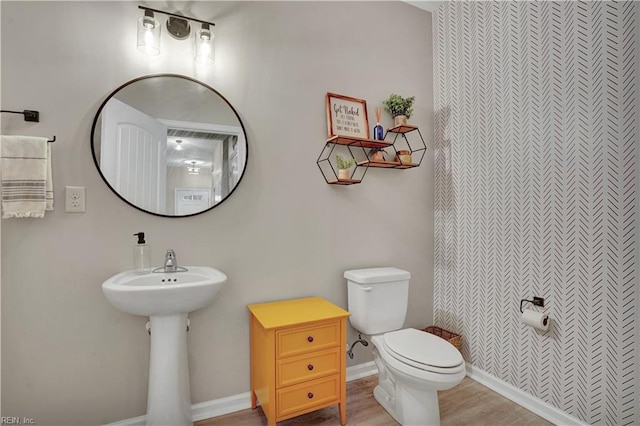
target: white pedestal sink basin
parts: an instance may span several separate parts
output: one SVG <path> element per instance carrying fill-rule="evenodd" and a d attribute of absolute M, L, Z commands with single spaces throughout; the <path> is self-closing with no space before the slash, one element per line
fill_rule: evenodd
<path fill-rule="evenodd" d="M 140 275 L 130 270 L 111 277 L 102 284 L 103 291 L 109 301 L 118 309 L 131 314 L 150 317 L 151 337 L 148 396 L 146 421 L 148 425 L 192 425 L 190 390 L 187 350 L 187 313 L 203 308 L 211 302 L 227 278 L 225 274 L 215 269 L 207 267 L 187 267 L 187 272 L 165 272 Z"/>

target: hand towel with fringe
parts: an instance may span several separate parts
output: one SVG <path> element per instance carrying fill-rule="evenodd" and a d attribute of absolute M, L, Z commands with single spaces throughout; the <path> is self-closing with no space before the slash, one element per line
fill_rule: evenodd
<path fill-rule="evenodd" d="M 53 210 L 53 196 L 50 145 L 46 138 L 40 137 L 18 136 L 4 136 L 0 137 L 0 170 L 2 177 L 2 218 L 20 218 L 31 217 L 40 218 L 44 216 L 45 210 Z"/>

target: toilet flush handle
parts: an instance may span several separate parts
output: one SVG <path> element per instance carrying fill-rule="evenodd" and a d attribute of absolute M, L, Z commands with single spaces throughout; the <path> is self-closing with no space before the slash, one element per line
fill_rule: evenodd
<path fill-rule="evenodd" d="M 364 287 L 364 286 L 360 288 L 364 291 L 371 291 L 372 289 L 372 287 L 370 286 Z"/>

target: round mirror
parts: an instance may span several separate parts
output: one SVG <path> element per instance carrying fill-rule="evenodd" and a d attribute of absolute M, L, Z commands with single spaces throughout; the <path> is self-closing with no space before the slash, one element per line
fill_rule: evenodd
<path fill-rule="evenodd" d="M 232 194 L 242 178 L 246 166 L 248 153 L 246 134 L 240 117 L 228 101 L 214 89 L 192 78 L 169 73 L 138 78 L 124 84 L 109 95 L 100 107 L 93 122 L 91 137 L 94 162 L 105 182 L 124 201 L 141 210 L 158 216 L 175 217 L 191 216 L 208 210 L 223 202 Z"/>

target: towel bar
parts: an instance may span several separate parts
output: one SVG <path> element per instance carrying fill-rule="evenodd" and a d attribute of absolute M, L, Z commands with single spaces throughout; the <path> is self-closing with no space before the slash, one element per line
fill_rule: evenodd
<path fill-rule="evenodd" d="M 4 110 L 0 110 L 0 113 L 7 113 L 22 114 L 24 115 L 24 119 L 25 121 L 34 122 L 39 122 L 39 111 L 32 110 L 16 111 Z M 56 136 L 54 135 L 52 139 L 51 139 L 46 142 L 52 143 L 56 141 Z"/>
<path fill-rule="evenodd" d="M 32 110 L 16 111 L 4 110 L 0 110 L 0 113 L 6 113 L 23 114 L 24 116 L 24 121 L 37 122 L 39 122 L 39 111 Z"/>

